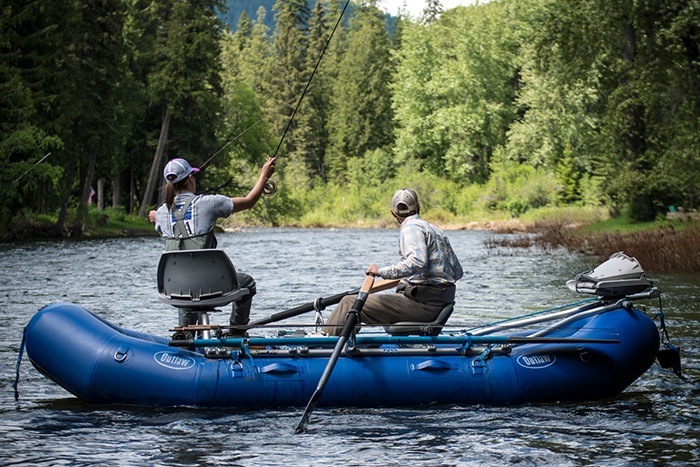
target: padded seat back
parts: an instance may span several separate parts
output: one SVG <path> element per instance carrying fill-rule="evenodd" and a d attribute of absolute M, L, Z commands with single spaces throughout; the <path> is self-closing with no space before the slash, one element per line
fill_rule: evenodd
<path fill-rule="evenodd" d="M 384 327 L 386 332 L 393 336 L 407 336 L 411 335 L 428 336 L 436 336 L 439 334 L 454 310 L 454 301 L 443 308 L 434 321 L 430 322 L 398 322 Z"/>
<path fill-rule="evenodd" d="M 185 307 L 197 310 L 213 309 L 218 306 L 223 306 L 237 300 L 248 291 L 239 287 L 235 267 L 225 252 L 217 249 L 167 251 L 163 253 L 159 262 L 157 275 L 158 281 L 158 297 L 160 301 L 179 308 Z"/>

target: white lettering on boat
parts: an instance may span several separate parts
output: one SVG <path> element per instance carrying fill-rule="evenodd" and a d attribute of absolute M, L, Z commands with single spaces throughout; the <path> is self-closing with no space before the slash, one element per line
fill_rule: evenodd
<path fill-rule="evenodd" d="M 178 370 L 185 370 L 193 367 L 195 363 L 193 358 L 186 356 L 177 355 L 176 353 L 161 351 L 154 354 L 154 358 L 157 363 L 167 368 Z"/>
<path fill-rule="evenodd" d="M 525 368 L 532 369 L 542 369 L 550 366 L 554 364 L 556 360 L 555 356 L 551 354 L 539 354 L 537 355 L 522 355 L 517 358 L 517 363 L 521 366 Z"/>

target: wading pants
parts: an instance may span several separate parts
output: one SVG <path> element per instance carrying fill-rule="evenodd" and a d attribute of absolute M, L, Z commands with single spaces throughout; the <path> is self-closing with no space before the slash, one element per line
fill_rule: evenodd
<path fill-rule="evenodd" d="M 405 321 L 432 322 L 446 305 L 454 301 L 456 288 L 454 284 L 436 285 L 408 285 L 400 284 L 395 293 L 371 295 L 368 296 L 360 313 L 359 322 L 367 324 L 377 324 L 382 325 Z M 340 335 L 348 313 L 358 296 L 353 295 L 344 297 L 332 312 L 325 324 L 323 331 L 332 336 Z"/>

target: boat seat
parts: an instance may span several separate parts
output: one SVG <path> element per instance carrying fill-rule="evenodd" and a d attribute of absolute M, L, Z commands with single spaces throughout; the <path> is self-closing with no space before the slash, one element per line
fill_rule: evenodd
<path fill-rule="evenodd" d="M 428 336 L 436 336 L 439 334 L 454 310 L 454 301 L 444 307 L 437 316 L 435 320 L 431 322 L 398 322 L 384 326 L 386 332 L 393 336 L 407 336 L 411 335 Z"/>
<path fill-rule="evenodd" d="M 202 311 L 213 311 L 215 307 L 223 306 L 238 300 L 250 291 L 246 288 L 241 288 L 238 282 L 235 267 L 225 252 L 218 249 L 202 249 L 198 250 L 183 250 L 165 251 L 160 258 L 157 275 L 158 281 L 158 297 L 160 301 L 179 308 L 189 308 Z"/>

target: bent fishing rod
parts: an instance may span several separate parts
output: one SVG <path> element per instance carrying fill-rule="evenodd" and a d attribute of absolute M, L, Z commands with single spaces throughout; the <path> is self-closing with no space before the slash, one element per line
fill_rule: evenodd
<path fill-rule="evenodd" d="M 281 138 L 275 151 L 272 157 L 276 157 L 280 149 L 286 135 L 299 108 L 315 74 L 328 47 L 336 30 L 340 23 L 349 4 L 350 0 L 346 0 L 345 4 L 325 45 L 308 80 L 300 98 L 290 118 Z M 265 184 L 263 191 L 264 194 L 269 195 L 273 195 L 277 189 L 275 182 L 269 179 Z"/>
<path fill-rule="evenodd" d="M 299 108 L 315 74 L 328 47 L 336 30 L 340 23 L 349 4 L 349 0 L 347 0 L 326 43 L 307 82 L 300 98 L 290 118 L 276 149 L 272 157 L 277 157 L 279 151 L 286 135 Z M 238 139 L 244 134 L 263 120 L 262 117 L 238 135 L 228 142 L 201 165 L 200 169 L 204 168 L 207 164 L 225 149 L 225 148 Z M 273 195 L 277 190 L 276 182 L 269 180 L 264 184 L 263 193 L 266 195 Z"/>

